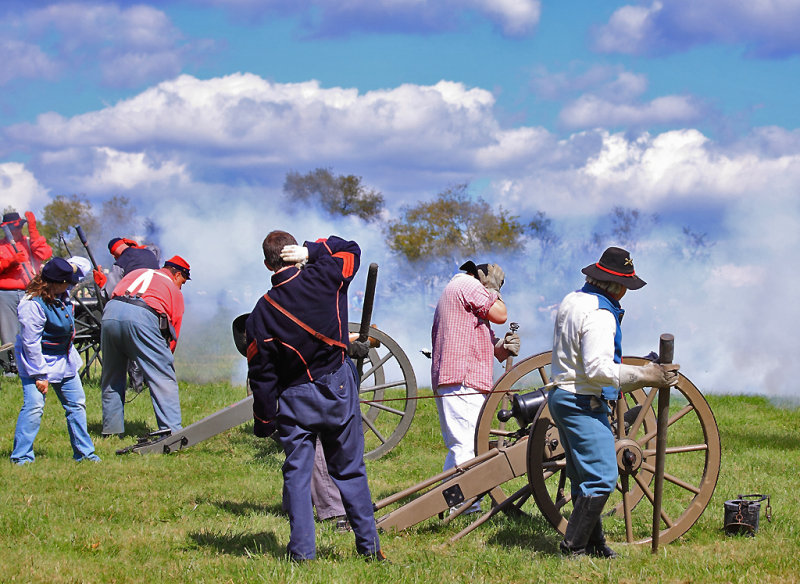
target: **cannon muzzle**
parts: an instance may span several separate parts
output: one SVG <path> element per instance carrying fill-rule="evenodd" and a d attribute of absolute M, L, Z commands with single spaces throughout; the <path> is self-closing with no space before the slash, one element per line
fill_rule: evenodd
<path fill-rule="evenodd" d="M 525 428 L 529 426 L 540 407 L 547 399 L 546 393 L 541 389 L 524 394 L 514 394 L 511 399 L 511 410 L 500 409 L 497 414 L 497 419 L 502 422 L 506 422 L 513 417 L 517 420 L 521 428 Z"/>

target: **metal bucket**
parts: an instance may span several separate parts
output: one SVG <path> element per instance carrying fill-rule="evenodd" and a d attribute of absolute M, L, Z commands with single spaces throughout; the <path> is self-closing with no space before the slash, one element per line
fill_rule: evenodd
<path fill-rule="evenodd" d="M 724 530 L 727 535 L 736 535 L 741 534 L 753 537 L 758 530 L 761 502 L 766 500 L 766 519 L 771 522 L 771 508 L 769 495 L 755 494 L 751 495 L 738 495 L 737 499 L 725 501 L 724 506 Z"/>

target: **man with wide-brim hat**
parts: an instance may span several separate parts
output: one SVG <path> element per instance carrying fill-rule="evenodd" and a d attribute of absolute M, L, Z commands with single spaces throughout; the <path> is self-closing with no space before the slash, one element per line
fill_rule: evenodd
<path fill-rule="evenodd" d="M 43 262 L 52 257 L 52 249 L 45 238 L 39 234 L 34 214 L 28 211 L 23 219 L 17 212 L 8 212 L 3 215 L 0 225 L 0 263 L 0 344 L 4 345 L 14 341 L 19 331 L 19 323 L 17 315 L 17 308 L 24 294 L 24 290 L 31 280 L 39 271 Z M 23 227 L 27 223 L 29 236 L 24 236 Z M 7 233 L 11 234 L 10 240 Z"/>
<path fill-rule="evenodd" d="M 560 549 L 566 555 L 591 555 L 603 558 L 614 558 L 616 554 L 606 543 L 602 527 L 601 515 L 606 502 L 616 486 L 618 472 L 614 438 L 609 421 L 609 401 L 617 400 L 621 393 L 644 387 L 670 387 L 677 383 L 679 366 L 650 363 L 644 366 L 622 365 L 621 322 L 624 311 L 619 302 L 628 290 L 638 290 L 647 284 L 637 274 L 629 252 L 619 247 L 608 247 L 598 261 L 583 268 L 587 280 L 581 289 L 568 294 L 559 305 L 555 321 L 551 373 L 556 387 L 548 394 L 548 405 L 565 451 L 567 475 L 570 479 L 573 508 Z"/>

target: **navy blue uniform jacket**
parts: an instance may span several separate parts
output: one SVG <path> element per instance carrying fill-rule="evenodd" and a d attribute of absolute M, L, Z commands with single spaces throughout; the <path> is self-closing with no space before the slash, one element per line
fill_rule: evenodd
<path fill-rule="evenodd" d="M 257 421 L 268 422 L 276 419 L 278 397 L 285 388 L 312 381 L 341 367 L 345 358 L 345 350 L 317 339 L 271 305 L 265 298 L 261 298 L 246 322 L 248 376 L 254 399 L 254 416 Z M 266 293 L 282 307 L 314 330 L 347 346 L 349 342 L 347 298 L 348 287 L 360 265 L 360 247 L 355 243 L 331 235 L 327 240 L 303 243 L 309 249 L 308 262 L 301 270 L 293 266 L 272 275 L 272 288 Z"/>

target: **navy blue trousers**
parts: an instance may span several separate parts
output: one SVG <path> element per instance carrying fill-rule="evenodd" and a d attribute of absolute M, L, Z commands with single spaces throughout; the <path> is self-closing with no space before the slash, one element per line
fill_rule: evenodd
<path fill-rule="evenodd" d="M 293 559 L 314 559 L 316 555 L 314 518 L 311 495 L 311 477 L 314 465 L 316 438 L 320 438 L 331 477 L 340 491 L 346 514 L 354 533 L 358 553 L 366 555 L 375 554 L 380 548 L 364 461 L 364 441 L 357 386 L 351 361 L 347 360 L 339 369 L 315 381 L 287 388 L 280 394 L 277 421 L 278 439 L 287 455 L 282 469 L 284 478 L 283 505 L 289 515 L 291 535 L 287 551 Z"/>

